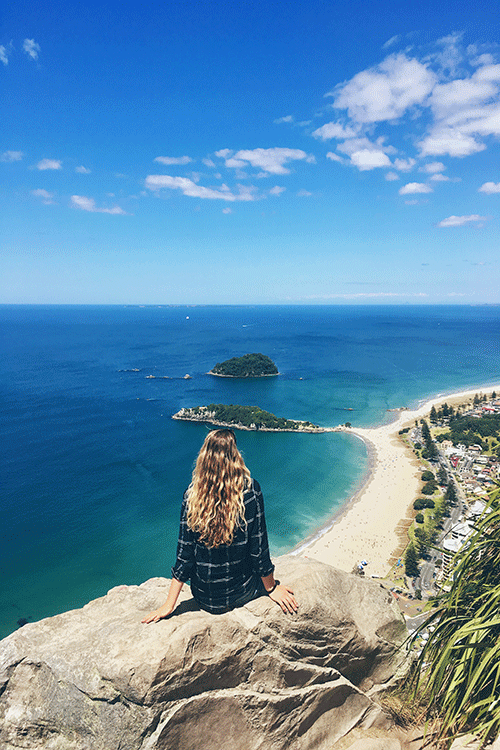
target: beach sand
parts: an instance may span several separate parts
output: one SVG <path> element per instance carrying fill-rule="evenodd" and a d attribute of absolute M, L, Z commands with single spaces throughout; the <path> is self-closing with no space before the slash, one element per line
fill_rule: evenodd
<path fill-rule="evenodd" d="M 368 448 L 370 460 L 370 471 L 364 485 L 349 502 L 344 512 L 337 518 L 323 532 L 300 545 L 292 554 L 313 558 L 349 572 L 362 560 L 367 560 L 366 575 L 384 577 L 396 559 L 395 554 L 407 540 L 406 531 L 413 517 L 412 504 L 419 494 L 421 466 L 411 449 L 404 444 L 397 433 L 404 427 L 413 426 L 416 420 L 427 416 L 433 404 L 437 409 L 444 402 L 454 406 L 473 399 L 476 393 L 490 394 L 494 390 L 500 393 L 500 386 L 490 386 L 436 397 L 417 409 L 401 411 L 396 420 L 389 424 L 374 428 L 346 428 L 346 432 L 363 440 Z"/>

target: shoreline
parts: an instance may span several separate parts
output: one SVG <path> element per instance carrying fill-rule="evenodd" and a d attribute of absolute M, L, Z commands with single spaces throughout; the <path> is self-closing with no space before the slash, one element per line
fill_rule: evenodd
<path fill-rule="evenodd" d="M 420 462 L 397 434 L 401 429 L 428 415 L 432 406 L 437 407 L 445 402 L 453 406 L 463 403 L 476 394 L 500 390 L 500 385 L 489 385 L 447 394 L 441 393 L 412 409 L 399 411 L 394 420 L 376 427 L 361 428 L 355 427 L 345 428 L 341 431 L 364 441 L 368 452 L 368 469 L 361 485 L 343 506 L 329 520 L 326 524 L 297 545 L 289 554 L 313 558 L 350 573 L 363 558 L 369 562 L 366 568 L 367 577 L 385 577 L 390 570 L 392 558 L 401 546 L 401 537 L 413 519 L 413 502 L 418 496 L 421 485 L 420 474 Z"/>

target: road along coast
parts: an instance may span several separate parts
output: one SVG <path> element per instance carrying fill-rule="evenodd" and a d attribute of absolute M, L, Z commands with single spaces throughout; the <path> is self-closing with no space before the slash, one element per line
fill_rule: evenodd
<path fill-rule="evenodd" d="M 405 445 L 398 434 L 401 429 L 428 415 L 433 404 L 437 409 L 443 402 L 454 406 L 464 403 L 473 398 L 476 393 L 500 391 L 500 384 L 436 397 L 414 410 L 403 410 L 394 422 L 375 428 L 342 428 L 345 432 L 363 440 L 368 448 L 370 467 L 365 483 L 330 525 L 297 547 L 292 553 L 321 561 L 346 571 L 352 571 L 355 565 L 362 560 L 368 561 L 365 574 L 383 577 L 390 571 L 391 563 L 406 534 L 409 519 L 413 517 L 411 509 L 413 503 L 419 494 L 421 467 L 410 448 Z"/>

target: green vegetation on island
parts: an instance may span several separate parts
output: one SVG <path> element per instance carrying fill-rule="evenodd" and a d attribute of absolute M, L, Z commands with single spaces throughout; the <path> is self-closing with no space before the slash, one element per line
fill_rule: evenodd
<path fill-rule="evenodd" d="M 251 406 L 216 404 L 211 404 L 207 406 L 199 406 L 191 408 L 183 408 L 172 417 L 181 420 L 207 422 L 220 426 L 234 427 L 251 430 L 287 431 L 322 432 L 326 430 L 308 421 L 298 421 L 276 416 L 256 406 Z"/>
<path fill-rule="evenodd" d="M 252 353 L 238 357 L 234 357 L 221 363 L 217 363 L 212 369 L 209 374 L 221 376 L 240 378 L 249 377 L 262 377 L 278 374 L 278 369 L 273 361 L 266 355 L 259 353 Z"/>

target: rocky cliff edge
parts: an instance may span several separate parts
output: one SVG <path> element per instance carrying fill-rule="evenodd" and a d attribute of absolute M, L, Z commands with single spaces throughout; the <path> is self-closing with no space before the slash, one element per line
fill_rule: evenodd
<path fill-rule="evenodd" d="M 201 750 L 328 750 L 355 726 L 366 726 L 380 719 L 380 711 L 366 692 L 392 677 L 401 653 L 396 650 L 407 634 L 404 622 L 389 594 L 379 585 L 315 561 L 287 556 L 277 559 L 276 575 L 292 587 L 301 605 L 298 614 L 288 617 L 266 596 L 226 614 L 215 616 L 198 609 L 186 586 L 174 615 L 156 624 L 141 625 L 141 617 L 165 601 L 170 581 L 162 578 L 151 579 L 139 586 L 119 586 L 81 608 L 25 626 L 0 642 L 0 747 L 4 750 L 27 748 L 50 750 Z"/>

